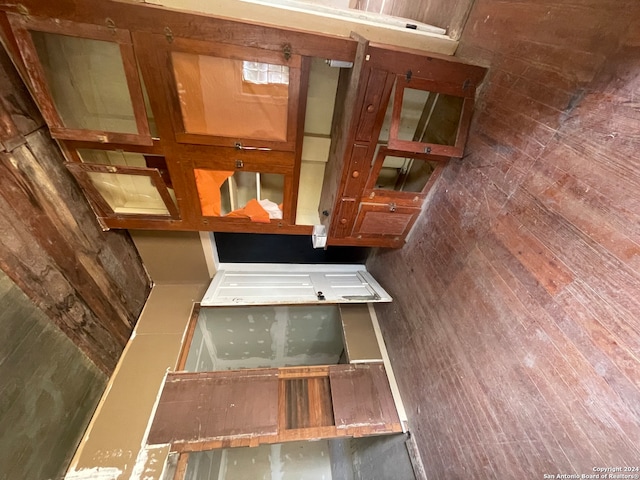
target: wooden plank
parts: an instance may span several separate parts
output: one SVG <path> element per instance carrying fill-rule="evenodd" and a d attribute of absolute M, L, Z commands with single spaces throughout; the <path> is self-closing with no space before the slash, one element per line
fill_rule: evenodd
<path fill-rule="evenodd" d="M 272 435 L 277 432 L 278 420 L 278 387 L 277 370 L 273 369 L 260 370 L 190 374 L 177 373 L 168 375 L 151 428 L 148 441 L 151 444 L 167 443 L 182 444 L 199 444 L 218 440 L 258 436 Z"/>
<path fill-rule="evenodd" d="M 368 434 L 374 431 L 379 433 L 384 431 L 388 432 L 401 431 L 400 425 L 383 364 L 372 364 L 363 365 L 338 365 L 331 367 L 329 375 L 336 427 L 350 431 L 353 435 Z"/>
<path fill-rule="evenodd" d="M 3 93 L 0 111 L 0 141 L 5 151 L 10 151 L 24 142 L 24 137 L 43 126 L 44 122 L 40 113 L 31 100 L 28 91 L 20 79 L 7 54 L 3 50 L 0 54 L 0 89 Z"/>
<path fill-rule="evenodd" d="M 194 304 L 188 326 L 187 331 L 184 338 L 178 362 L 176 368 L 177 372 L 185 369 L 186 364 L 192 344 L 193 338 L 197 325 L 200 309 L 200 303 Z"/>

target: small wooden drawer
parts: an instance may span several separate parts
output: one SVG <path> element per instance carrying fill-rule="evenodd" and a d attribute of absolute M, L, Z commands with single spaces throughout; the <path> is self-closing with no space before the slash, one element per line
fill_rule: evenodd
<path fill-rule="evenodd" d="M 372 136 L 381 105 L 381 102 L 385 91 L 385 87 L 389 73 L 382 70 L 371 70 L 370 72 L 364 99 L 359 119 L 356 135 L 356 140 L 361 141 L 370 141 Z"/>
<path fill-rule="evenodd" d="M 361 193 L 362 189 L 367 181 L 370 169 L 370 163 L 367 155 L 369 147 L 365 145 L 354 144 L 351 151 L 349 167 L 346 173 L 344 192 L 344 197 L 358 197 Z"/>
<path fill-rule="evenodd" d="M 357 204 L 356 200 L 351 198 L 342 198 L 339 203 L 337 214 L 332 223 L 332 230 L 330 233 L 330 237 L 343 238 L 349 236 L 352 228 Z"/>

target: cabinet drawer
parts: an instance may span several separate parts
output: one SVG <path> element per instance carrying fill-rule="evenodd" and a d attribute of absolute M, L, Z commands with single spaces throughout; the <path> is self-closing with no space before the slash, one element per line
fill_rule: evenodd
<path fill-rule="evenodd" d="M 381 204 L 361 203 L 353 231 L 353 236 L 361 237 L 372 236 L 387 236 L 404 237 L 408 233 L 415 222 L 422 209 L 418 207 L 392 206 L 388 204 Z"/>
<path fill-rule="evenodd" d="M 382 99 L 385 93 L 385 88 L 389 74 L 388 72 L 380 70 L 371 70 L 368 80 L 356 134 L 356 140 L 361 141 L 370 141 L 373 133 L 380 109 Z"/>
<path fill-rule="evenodd" d="M 344 196 L 349 197 L 358 197 L 361 193 L 370 171 L 370 163 L 367 154 L 369 147 L 365 145 L 354 144 L 352 149 L 350 159 L 349 167 L 346 174 L 346 179 L 345 183 Z"/>
<path fill-rule="evenodd" d="M 332 230 L 330 234 L 331 237 L 341 238 L 348 237 L 351 231 L 356 210 L 357 203 L 355 199 L 347 198 L 340 199 L 336 217 L 334 218 Z"/>

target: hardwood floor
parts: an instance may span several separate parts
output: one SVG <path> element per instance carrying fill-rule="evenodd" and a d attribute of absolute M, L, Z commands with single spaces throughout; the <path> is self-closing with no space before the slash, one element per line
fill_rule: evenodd
<path fill-rule="evenodd" d="M 378 309 L 385 338 L 428 478 L 543 478 L 544 474 L 594 474 L 594 467 L 640 466 L 640 146 L 640 5 L 637 1 L 589 0 L 567 2 L 476 0 L 460 42 L 458 57 L 491 67 L 480 96 L 465 159 L 450 163 L 405 247 L 396 251 L 376 251 L 367 266 L 396 300 Z"/>

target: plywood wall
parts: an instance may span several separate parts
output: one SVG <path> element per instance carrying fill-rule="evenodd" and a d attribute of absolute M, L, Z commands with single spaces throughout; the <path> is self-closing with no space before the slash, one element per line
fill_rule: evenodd
<path fill-rule="evenodd" d="M 544 474 L 593 474 L 593 467 L 634 465 L 640 457 L 640 358 L 640 183 L 638 94 L 640 90 L 640 4 L 634 0 L 594 0 L 577 2 L 477 0 L 461 40 L 460 57 L 490 66 L 464 158 L 448 166 L 431 202 L 404 250 L 379 253 L 368 267 L 395 298 L 394 304 L 380 307 L 379 315 L 414 437 L 419 445 L 428 478 L 543 478 Z"/>

